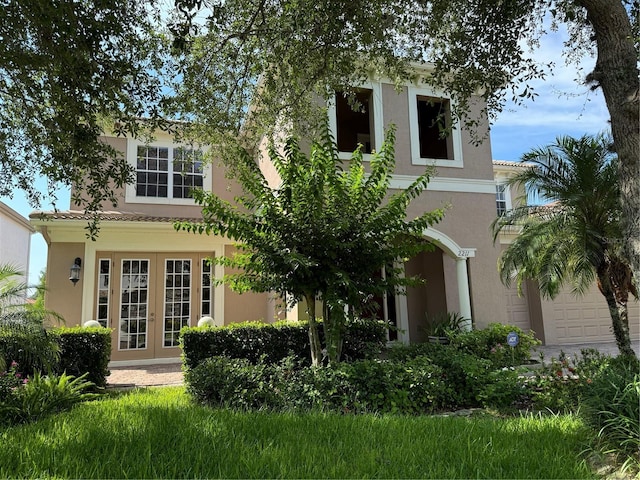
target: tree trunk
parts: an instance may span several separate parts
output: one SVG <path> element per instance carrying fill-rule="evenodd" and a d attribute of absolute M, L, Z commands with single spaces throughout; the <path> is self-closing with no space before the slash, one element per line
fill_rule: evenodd
<path fill-rule="evenodd" d="M 612 328 L 619 351 L 621 355 L 636 356 L 631 346 L 629 331 L 628 312 L 628 289 L 626 283 L 618 281 L 624 276 L 624 272 L 617 270 L 618 265 L 612 265 L 608 263 L 598 268 L 598 285 L 601 292 L 605 297 L 609 310 L 612 321 Z"/>
<path fill-rule="evenodd" d="M 640 281 L 640 124 L 637 60 L 639 55 L 634 46 L 634 38 L 628 13 L 622 1 L 602 0 L 577 0 L 577 3 L 586 9 L 589 22 L 593 28 L 597 47 L 597 61 L 593 72 L 586 79 L 602 89 L 611 120 L 611 128 L 616 151 L 620 160 L 620 168 L 619 173 L 623 214 L 623 225 L 625 254 L 630 263 L 636 282 Z"/>
<path fill-rule="evenodd" d="M 305 295 L 305 300 L 307 303 L 307 310 L 309 317 L 309 336 L 311 357 L 312 365 L 315 367 L 321 366 L 322 362 L 322 350 L 316 318 L 315 311 L 315 296 L 311 294 Z"/>
<path fill-rule="evenodd" d="M 339 304 L 337 307 L 330 305 L 324 299 L 323 304 L 323 321 L 325 336 L 325 342 L 327 355 L 329 364 L 337 364 L 340 360 L 342 351 L 343 337 L 342 333 L 344 326 L 344 313 Z"/>

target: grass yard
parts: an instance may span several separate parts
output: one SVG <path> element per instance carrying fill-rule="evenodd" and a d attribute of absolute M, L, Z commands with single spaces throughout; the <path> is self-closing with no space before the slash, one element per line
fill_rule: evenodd
<path fill-rule="evenodd" d="M 59 478 L 430 478 L 596 478 L 579 455 L 589 435 L 578 418 L 571 416 L 553 416 L 500 419 L 489 417 L 413 417 L 360 415 L 244 413 L 193 406 L 182 387 L 134 391 L 79 405 L 71 411 L 50 417 L 34 424 L 0 430 L 0 477 Z"/>

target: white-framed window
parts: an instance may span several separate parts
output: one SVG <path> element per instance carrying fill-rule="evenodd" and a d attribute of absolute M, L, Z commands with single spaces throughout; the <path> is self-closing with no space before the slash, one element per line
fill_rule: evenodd
<path fill-rule="evenodd" d="M 154 142 L 146 144 L 129 139 L 127 151 L 127 160 L 135 169 L 135 182 L 126 186 L 126 202 L 133 203 L 194 204 L 191 194 L 192 189 L 201 189 L 210 190 L 210 179 L 211 171 L 210 166 L 205 164 L 202 149 L 194 147 L 177 145 L 167 142 Z"/>
<path fill-rule="evenodd" d="M 96 319 L 103 327 L 109 327 L 110 287 L 111 259 L 101 258 L 98 261 L 98 275 L 97 296 Z"/>
<path fill-rule="evenodd" d="M 209 316 L 213 317 L 214 287 L 212 279 L 213 279 L 212 263 L 207 259 L 201 259 L 201 306 L 200 316 L 203 317 Z"/>
<path fill-rule="evenodd" d="M 339 90 L 328 103 L 329 126 L 332 134 L 338 145 L 340 159 L 349 159 L 359 143 L 363 145 L 363 160 L 370 160 L 370 154 L 374 151 L 379 151 L 384 140 L 382 97 L 381 82 L 368 82 L 355 90 L 355 95 L 350 98 Z"/>
<path fill-rule="evenodd" d="M 501 183 L 496 183 L 496 207 L 498 216 L 503 216 L 507 211 L 511 209 L 510 194 L 508 185 Z"/>
<path fill-rule="evenodd" d="M 165 268 L 164 301 L 163 330 L 163 348 L 179 346 L 179 335 L 181 328 L 189 325 L 191 314 L 191 272 L 192 268 L 191 259 L 165 259 Z"/>
<path fill-rule="evenodd" d="M 432 165 L 448 167 L 463 168 L 463 161 L 461 129 L 459 123 L 453 121 L 452 110 L 452 99 L 426 86 L 408 86 L 408 97 L 411 145 L 412 165 Z"/>

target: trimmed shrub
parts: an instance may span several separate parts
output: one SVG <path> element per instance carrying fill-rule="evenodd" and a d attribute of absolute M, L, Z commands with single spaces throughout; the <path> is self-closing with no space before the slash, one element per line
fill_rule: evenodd
<path fill-rule="evenodd" d="M 291 356 L 278 364 L 252 363 L 245 359 L 232 359 L 224 357 L 212 357 L 185 373 L 186 389 L 197 401 L 214 406 L 223 406 L 241 409 L 309 410 L 316 409 L 350 413 L 361 413 L 365 412 L 415 414 L 431 413 L 459 406 L 453 386 L 448 380 L 448 372 L 425 357 L 419 357 L 403 362 L 367 359 L 341 363 L 334 367 L 316 368 L 300 365 Z"/>
<path fill-rule="evenodd" d="M 489 360 L 494 368 L 510 367 L 528 363 L 531 356 L 531 349 L 542 342 L 534 338 L 533 332 L 525 333 L 519 328 L 514 326 L 492 323 L 487 328 L 458 334 L 451 338 L 451 345 L 460 351 Z M 511 331 L 519 335 L 519 344 L 514 347 L 507 346 L 507 336 Z"/>
<path fill-rule="evenodd" d="M 105 387 L 107 382 L 106 378 L 109 374 L 108 365 L 111 353 L 111 329 L 99 327 L 73 327 L 71 328 L 60 328 L 55 331 L 60 348 L 60 359 L 56 371 L 77 377 L 87 374 L 86 379 L 97 387 Z"/>
<path fill-rule="evenodd" d="M 308 324 L 304 322 L 281 321 L 273 324 L 250 322 L 219 327 L 193 327 L 183 328 L 180 334 L 180 340 L 183 353 L 183 362 L 187 368 L 194 368 L 206 359 L 215 356 L 225 356 L 231 358 L 243 358 L 254 364 L 260 359 L 269 364 L 275 364 L 289 356 L 293 356 L 310 364 L 310 349 L 308 335 Z M 386 342 L 385 326 L 379 322 L 361 320 L 349 324 L 344 335 L 343 357 L 346 361 L 372 357 L 380 353 Z"/>

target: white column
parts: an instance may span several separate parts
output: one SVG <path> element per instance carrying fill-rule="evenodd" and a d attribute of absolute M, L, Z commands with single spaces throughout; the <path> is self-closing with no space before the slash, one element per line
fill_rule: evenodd
<path fill-rule="evenodd" d="M 467 258 L 456 258 L 456 263 L 457 279 L 459 299 L 459 313 L 466 319 L 470 319 L 466 323 L 463 328 L 466 331 L 470 331 L 472 327 L 471 316 L 471 308 L 469 286 L 467 268 Z"/>

